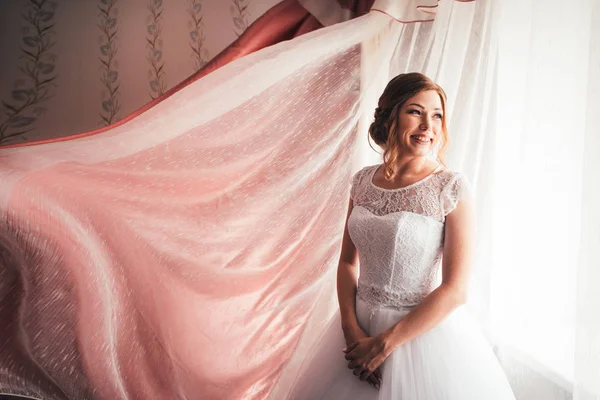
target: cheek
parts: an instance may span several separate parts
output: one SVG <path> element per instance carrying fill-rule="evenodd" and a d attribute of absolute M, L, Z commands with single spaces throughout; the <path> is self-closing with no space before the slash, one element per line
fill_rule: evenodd
<path fill-rule="evenodd" d="M 410 129 L 406 129 L 402 131 L 401 136 L 401 140 L 407 143 L 410 142 L 410 137 L 413 131 Z"/>

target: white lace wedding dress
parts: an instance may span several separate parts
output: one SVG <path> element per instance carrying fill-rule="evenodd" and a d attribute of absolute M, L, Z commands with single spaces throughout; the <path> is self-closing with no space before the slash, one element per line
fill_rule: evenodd
<path fill-rule="evenodd" d="M 386 189 L 373 185 L 372 180 L 378 165 L 362 168 L 353 178 L 351 193 L 354 206 L 348 221 L 349 233 L 359 253 L 360 265 L 356 310 L 359 323 L 368 334 L 374 336 L 392 326 L 401 319 L 439 284 L 439 272 L 443 246 L 445 216 L 454 209 L 467 187 L 463 175 L 448 171 L 435 173 L 407 187 L 396 189 Z M 434 328 L 396 349 L 383 364 L 381 389 L 377 390 L 353 375 L 342 351 L 345 345 L 338 313 L 330 323 L 319 342 L 305 360 L 290 395 L 289 399 L 430 400 L 507 400 L 515 398 L 496 357 L 477 325 L 464 307 L 460 307 Z"/>

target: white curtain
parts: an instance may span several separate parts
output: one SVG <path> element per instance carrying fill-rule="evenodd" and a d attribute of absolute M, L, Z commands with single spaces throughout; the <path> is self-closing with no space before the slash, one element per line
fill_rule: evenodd
<path fill-rule="evenodd" d="M 381 162 L 381 155 L 370 148 L 367 139 L 367 129 L 372 120 L 372 114 L 378 99 L 389 79 L 400 73 L 416 71 L 423 72 L 442 85 L 448 95 L 448 112 L 451 117 L 449 128 L 451 137 L 448 163 L 451 168 L 463 171 L 473 182 L 482 162 L 472 160 L 473 154 L 463 150 L 465 146 L 479 147 L 481 142 L 473 143 L 473 137 L 478 137 L 479 131 L 491 121 L 487 113 L 480 112 L 473 114 L 483 106 L 488 110 L 494 95 L 494 76 L 496 45 L 492 30 L 492 19 L 493 5 L 491 1 L 462 2 L 443 0 L 435 10 L 435 15 L 420 13 L 412 18 L 435 20 L 431 22 L 396 23 L 395 28 L 398 36 L 391 36 L 398 42 L 393 46 L 389 46 L 390 32 L 385 32 L 362 43 L 361 80 L 373 83 L 368 86 L 363 86 L 362 101 L 365 110 L 358 123 L 357 149 L 353 169 Z M 306 352 L 320 332 L 319 327 L 337 304 L 333 291 L 320 300 L 322 315 L 315 314 L 306 330 L 295 354 L 285 369 L 281 379 L 269 399 L 283 398 Z M 470 305 L 473 310 L 479 313 L 480 320 L 485 323 L 489 311 L 489 300 L 485 289 L 488 285 L 488 269 L 482 261 L 476 271 Z M 385 9 L 389 11 L 391 2 L 383 0 L 374 2 L 373 9 Z M 434 3 L 426 0 L 418 4 L 412 2 L 412 8 L 407 6 L 404 14 L 418 5 L 430 5 Z M 478 189 L 485 193 L 485 185 L 481 184 Z M 486 143 L 490 140 L 487 135 L 482 138 Z M 379 150 L 373 142 L 373 147 Z"/>
<path fill-rule="evenodd" d="M 497 116 L 493 151 L 487 154 L 493 166 L 487 179 L 494 182 L 492 194 L 494 202 L 486 212 L 491 220 L 489 263 L 491 267 L 491 329 L 501 350 L 543 376 L 558 389 L 552 391 L 545 387 L 529 387 L 522 376 L 520 384 L 531 399 L 563 399 L 587 400 L 600 398 L 600 312 L 600 258 L 598 254 L 600 243 L 600 220 L 596 205 L 600 203 L 599 125 L 597 113 L 600 109 L 598 90 L 600 82 L 599 53 L 600 28 L 597 2 L 591 0 L 541 2 L 532 0 L 502 1 L 497 19 L 499 34 Z"/>
<path fill-rule="evenodd" d="M 491 183 L 479 177 L 491 168 L 486 152 L 492 141 L 493 107 L 495 96 L 495 74 L 497 43 L 493 29 L 494 3 L 488 0 L 473 2 L 442 1 L 435 10 L 435 15 L 420 13 L 419 19 L 436 19 L 432 22 L 397 23 L 398 36 L 396 45 L 390 48 L 388 41 L 391 34 L 387 32 L 362 43 L 362 58 L 361 75 L 363 80 L 373 82 L 361 96 L 365 112 L 359 119 L 356 157 L 352 169 L 381 162 L 381 155 L 371 149 L 367 141 L 367 129 L 372 120 L 372 111 L 376 106 L 378 98 L 390 78 L 400 73 L 416 71 L 423 72 L 442 85 L 448 96 L 450 143 L 447 161 L 449 167 L 465 173 L 473 184 L 479 204 L 481 238 L 469 305 L 472 311 L 476 313 L 485 328 L 490 315 L 489 279 L 490 271 L 486 256 L 489 245 L 486 225 L 489 187 Z M 320 326 L 329 314 L 324 312 L 338 306 L 333 291 L 320 300 L 322 314 L 314 316 L 306 330 L 295 355 L 288 364 L 270 399 L 284 398 L 290 383 L 295 377 L 300 362 L 320 332 Z M 373 9 L 386 5 L 390 1 L 375 1 Z M 419 5 L 430 5 L 435 2 L 424 1 Z"/>
<path fill-rule="evenodd" d="M 597 0 L 580 0 L 573 2 L 508 1 L 477 1 L 473 3 L 440 2 L 434 24 L 408 24 L 403 26 L 402 36 L 390 63 L 390 76 L 407 71 L 421 71 L 440 83 L 449 95 L 450 147 L 447 159 L 450 168 L 462 171 L 469 177 L 476 193 L 478 212 L 478 250 L 469 306 L 478 316 L 491 341 L 496 347 L 519 399 L 569 400 L 600 400 L 600 297 L 597 289 L 600 285 L 600 215 L 594 205 L 600 204 L 600 124 L 596 115 L 600 108 L 600 7 Z M 378 156 L 366 149 L 362 154 L 367 163 L 379 162 Z"/>

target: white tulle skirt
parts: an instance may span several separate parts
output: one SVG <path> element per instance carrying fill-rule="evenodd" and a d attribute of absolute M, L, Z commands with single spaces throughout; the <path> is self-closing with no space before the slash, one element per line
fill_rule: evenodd
<path fill-rule="evenodd" d="M 478 326 L 465 308 L 461 306 L 436 327 L 398 348 L 389 356 L 382 366 L 382 384 L 379 390 L 358 379 L 347 366 L 343 351 L 345 345 L 338 313 L 332 320 L 305 360 L 290 393 L 289 399 L 315 399 L 398 400 L 514 400 L 514 396 L 506 377 L 495 355 Z M 409 311 L 389 308 L 382 308 L 371 311 L 364 302 L 357 298 L 357 316 L 360 324 L 372 337 L 392 326 L 405 316 Z"/>

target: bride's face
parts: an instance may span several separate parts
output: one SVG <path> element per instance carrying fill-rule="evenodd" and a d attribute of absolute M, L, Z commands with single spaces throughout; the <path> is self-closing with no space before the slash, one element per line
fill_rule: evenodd
<path fill-rule="evenodd" d="M 402 151 L 414 156 L 426 156 L 431 153 L 435 145 L 441 136 L 442 132 L 443 113 L 442 104 L 439 94 L 433 90 L 427 90 L 421 92 L 410 98 L 404 103 L 399 112 L 397 128 L 398 140 Z"/>

